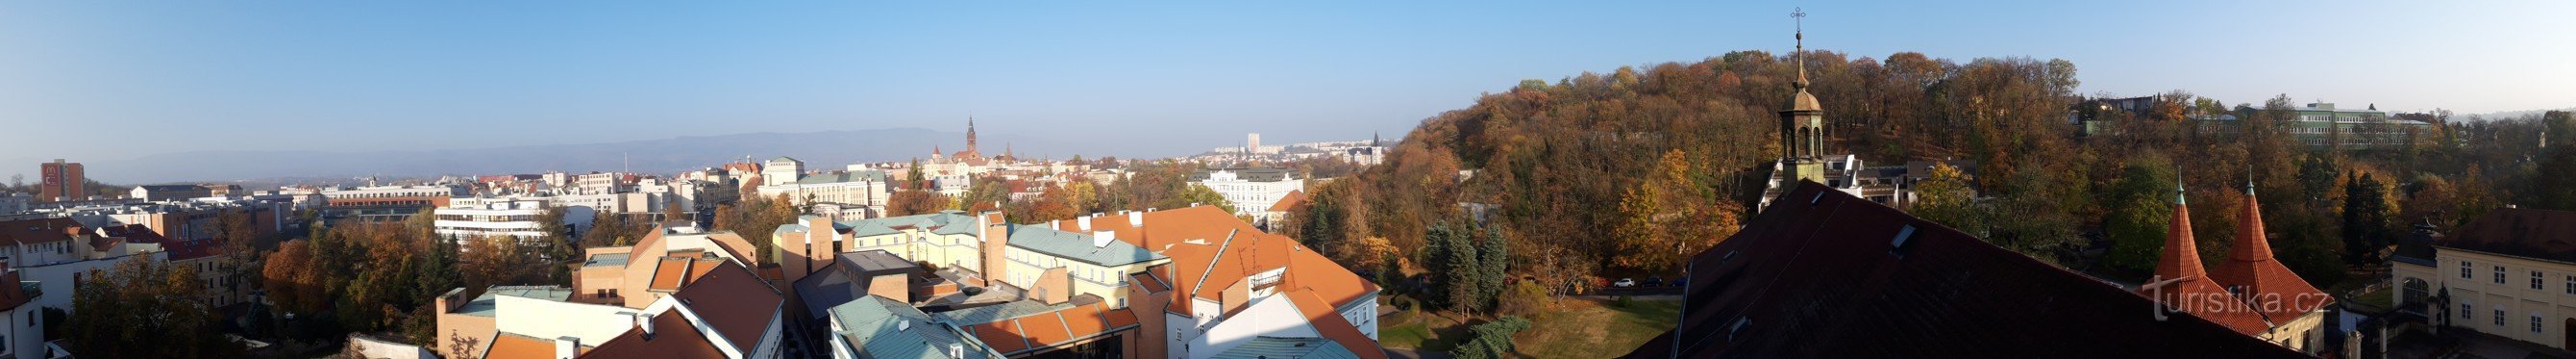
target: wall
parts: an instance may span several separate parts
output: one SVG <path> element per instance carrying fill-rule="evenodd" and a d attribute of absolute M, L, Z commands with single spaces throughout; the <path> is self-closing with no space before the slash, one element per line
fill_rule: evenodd
<path fill-rule="evenodd" d="M 634 310 L 615 306 L 561 302 L 541 299 L 506 296 L 496 296 L 496 330 L 542 338 L 555 338 L 569 336 L 580 338 L 580 343 L 605 343 L 635 326 Z"/>
<path fill-rule="evenodd" d="M 419 359 L 428 358 L 433 359 L 438 358 L 427 349 L 423 347 L 373 339 L 356 334 L 350 334 L 348 344 L 344 352 L 358 354 L 366 358 L 389 359 Z"/>
<path fill-rule="evenodd" d="M 2570 320 L 2576 318 L 2576 264 L 2539 260 L 2439 247 L 2437 253 L 2434 288 L 2449 288 L 2453 305 L 2448 316 L 2454 328 L 2467 329 L 2566 350 Z M 2531 289 L 2532 271 L 2541 271 L 2541 289 Z M 2463 279 L 2459 277 L 2462 261 L 2469 261 L 2471 278 Z M 2504 266 L 2502 285 L 2495 283 L 2495 266 Z M 2530 316 L 2540 316 L 2540 331 L 2533 331 Z M 2496 310 L 2504 310 L 2503 325 L 2497 325 L 2495 321 Z"/>

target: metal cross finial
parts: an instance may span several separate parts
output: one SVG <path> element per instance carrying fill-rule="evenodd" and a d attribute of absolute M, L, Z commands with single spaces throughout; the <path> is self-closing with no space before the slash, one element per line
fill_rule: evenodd
<path fill-rule="evenodd" d="M 1793 12 L 1789 14 L 1793 17 L 1793 21 L 1798 23 L 1796 28 L 1802 33 L 1802 20 L 1806 15 L 1801 8 L 1793 8 Z"/>

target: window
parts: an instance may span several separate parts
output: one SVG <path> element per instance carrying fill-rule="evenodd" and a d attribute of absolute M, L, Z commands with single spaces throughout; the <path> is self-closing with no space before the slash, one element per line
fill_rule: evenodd
<path fill-rule="evenodd" d="M 2473 279 L 2471 263 L 2467 261 L 2461 261 L 2459 269 L 2460 271 L 2460 277 L 2463 279 Z"/>
<path fill-rule="evenodd" d="M 2505 271 L 2505 267 L 2501 266 L 2493 266 L 2493 271 L 2492 282 L 2495 284 L 2506 284 L 2505 279 L 2503 278 Z"/>
<path fill-rule="evenodd" d="M 2542 317 L 2535 313 L 2529 316 L 2530 324 L 2530 330 L 2534 333 L 2543 333 Z"/>
<path fill-rule="evenodd" d="M 2576 295 L 2576 275 L 2566 276 L 2566 284 L 2564 290 L 2566 294 Z"/>
<path fill-rule="evenodd" d="M 2463 302 L 2460 306 L 2460 317 L 2464 320 L 2473 319 L 2474 307 L 2472 303 Z"/>
<path fill-rule="evenodd" d="M 2530 271 L 2530 288 L 2536 290 L 2540 290 L 2544 289 L 2543 272 L 2539 271 Z"/>
<path fill-rule="evenodd" d="M 2491 320 L 2494 325 L 2498 327 L 2505 325 L 2505 311 L 2501 309 L 2493 309 L 2493 316 Z"/>

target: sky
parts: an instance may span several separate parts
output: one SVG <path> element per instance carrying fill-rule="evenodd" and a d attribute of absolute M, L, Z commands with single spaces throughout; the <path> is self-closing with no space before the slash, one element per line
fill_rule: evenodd
<path fill-rule="evenodd" d="M 0 158 L 114 159 L 197 150 L 420 150 L 625 141 L 693 135 L 918 127 L 959 132 L 970 115 L 984 135 L 1044 138 L 1082 145 L 1084 154 L 1179 155 L 1238 143 L 1251 131 L 1270 143 L 1398 137 L 1427 117 L 1469 105 L 1481 93 L 1502 91 L 1522 79 L 1556 79 L 1628 66 L 1703 59 L 1738 50 L 1786 51 L 1791 45 L 1791 8 L 1803 8 L 1810 47 L 1875 58 L 1906 50 L 1957 60 L 2012 56 L 2068 59 L 2078 66 L 2082 92 L 2134 96 L 2179 89 L 2233 103 L 2259 102 L 2276 94 L 2398 111 L 2450 109 L 2464 114 L 2576 106 L 2566 84 L 2576 84 L 2576 29 L 2563 26 L 2576 1 L 2256 1 L 1744 2 L 1402 1 L 1044 1 L 666 2 L 542 1 L 28 1 L 0 3 L 0 129 Z"/>

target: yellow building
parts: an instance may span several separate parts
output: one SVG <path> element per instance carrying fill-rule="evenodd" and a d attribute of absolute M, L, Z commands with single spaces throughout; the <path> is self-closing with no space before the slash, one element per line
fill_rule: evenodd
<path fill-rule="evenodd" d="M 2567 244 L 2566 238 L 2576 237 L 2576 212 L 2508 208 L 2496 210 L 2459 228 L 2447 237 L 2426 237 L 2405 244 L 2391 261 L 2391 284 L 2397 291 L 2400 312 L 2422 316 L 2427 330 L 2469 330 L 2564 349 L 2576 348 L 2576 245 Z"/>

